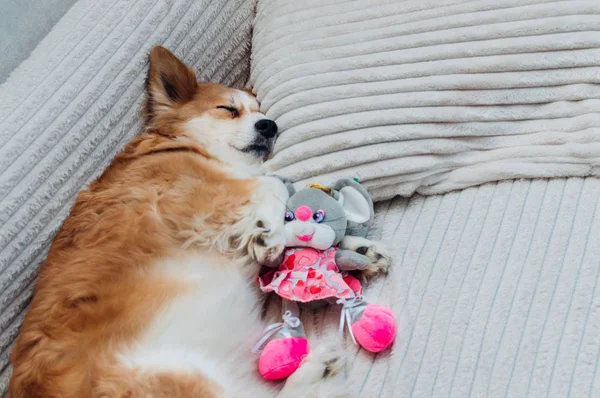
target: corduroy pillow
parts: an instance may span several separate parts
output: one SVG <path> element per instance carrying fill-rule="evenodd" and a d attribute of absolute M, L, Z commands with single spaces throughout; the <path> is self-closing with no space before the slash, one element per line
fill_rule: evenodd
<path fill-rule="evenodd" d="M 273 158 L 264 166 L 268 172 L 280 174 L 303 186 L 307 182 L 330 183 L 341 177 L 357 177 L 370 190 L 376 200 L 415 193 L 436 194 L 501 179 L 599 175 L 600 153 L 600 2 L 531 0 L 478 1 L 455 0 L 348 0 L 259 0 L 254 30 L 250 82 L 268 116 L 277 121 L 281 132 Z"/>

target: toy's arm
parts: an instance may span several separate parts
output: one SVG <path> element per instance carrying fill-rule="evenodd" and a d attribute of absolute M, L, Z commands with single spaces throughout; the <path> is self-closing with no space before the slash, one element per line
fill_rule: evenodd
<path fill-rule="evenodd" d="M 336 263 L 339 269 L 342 271 L 363 270 L 367 268 L 371 265 L 371 260 L 366 256 L 358 253 L 354 251 L 342 249 L 338 249 L 336 253 Z"/>

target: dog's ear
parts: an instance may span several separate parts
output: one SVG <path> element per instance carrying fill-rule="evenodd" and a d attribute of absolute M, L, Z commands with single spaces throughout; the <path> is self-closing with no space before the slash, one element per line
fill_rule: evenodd
<path fill-rule="evenodd" d="M 145 114 L 147 123 L 162 112 L 168 112 L 171 108 L 175 107 L 179 104 L 184 103 L 192 99 L 195 95 L 198 84 L 194 70 L 186 65 L 168 50 L 160 46 L 155 46 L 150 53 L 148 72 L 146 82 L 146 93 Z"/>

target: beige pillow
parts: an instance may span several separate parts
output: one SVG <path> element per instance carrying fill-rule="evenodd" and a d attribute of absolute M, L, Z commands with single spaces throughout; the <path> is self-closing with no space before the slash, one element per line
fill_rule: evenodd
<path fill-rule="evenodd" d="M 599 175 L 600 147 L 600 2 L 541 2 L 537 0 L 505 0 L 497 2 L 468 2 L 456 0 L 420 1 L 259 0 L 253 35 L 251 84 L 267 114 L 277 122 L 281 132 L 273 157 L 264 165 L 267 171 L 288 177 L 300 185 L 310 182 L 330 183 L 340 177 L 358 177 L 378 200 L 411 193 L 436 194 L 500 179 Z"/>

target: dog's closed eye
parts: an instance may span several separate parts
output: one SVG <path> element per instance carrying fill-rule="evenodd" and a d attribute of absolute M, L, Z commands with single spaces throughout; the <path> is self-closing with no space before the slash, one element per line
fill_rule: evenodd
<path fill-rule="evenodd" d="M 217 106 L 217 109 L 222 109 L 226 110 L 230 112 L 232 117 L 235 118 L 239 116 L 239 112 L 236 108 L 228 106 Z"/>

